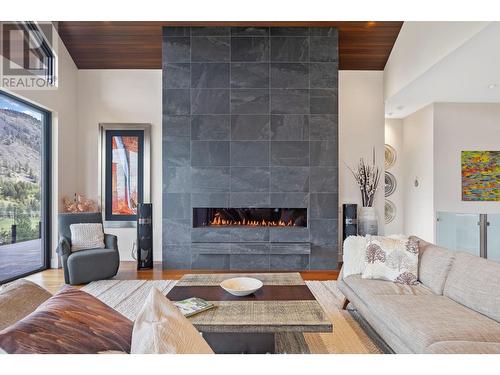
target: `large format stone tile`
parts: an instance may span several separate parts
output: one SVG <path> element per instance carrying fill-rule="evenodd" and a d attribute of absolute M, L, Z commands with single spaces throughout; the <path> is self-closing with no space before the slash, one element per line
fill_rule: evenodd
<path fill-rule="evenodd" d="M 309 167 L 271 167 L 271 192 L 309 192 Z"/>
<path fill-rule="evenodd" d="M 230 228 L 192 228 L 191 233 L 191 241 L 195 242 L 208 243 L 228 243 L 231 241 L 230 232 Z"/>
<path fill-rule="evenodd" d="M 191 167 L 191 185 L 192 183 L 191 191 L 195 193 L 229 192 L 230 186 L 230 171 L 228 167 Z"/>
<path fill-rule="evenodd" d="M 230 107 L 230 89 L 191 89 L 191 114 L 228 114 Z"/>
<path fill-rule="evenodd" d="M 191 88 L 229 88 L 229 77 L 230 67 L 229 63 L 191 63 Z"/>
<path fill-rule="evenodd" d="M 337 166 L 338 162 L 338 146 L 336 141 L 310 141 L 310 155 L 311 159 L 310 162 L 311 166 Z"/>
<path fill-rule="evenodd" d="M 271 27 L 271 36 L 309 36 L 309 28 L 307 27 Z"/>
<path fill-rule="evenodd" d="M 170 115 L 189 115 L 191 110 L 190 105 L 190 89 L 163 89 L 163 114 Z"/>
<path fill-rule="evenodd" d="M 280 115 L 271 115 L 271 139 L 274 140 L 284 141 L 291 140 L 309 140 L 309 115 L 286 115 L 282 114 Z"/>
<path fill-rule="evenodd" d="M 236 167 L 237 166 L 269 166 L 270 142 L 266 141 L 233 141 L 231 144 L 231 165 Z"/>
<path fill-rule="evenodd" d="M 308 243 L 271 243 L 271 254 L 276 255 L 285 255 L 289 254 L 298 255 L 309 255 L 311 251 L 310 244 Z"/>
<path fill-rule="evenodd" d="M 231 115 L 231 140 L 269 140 L 270 136 L 270 115 Z"/>
<path fill-rule="evenodd" d="M 166 192 L 189 193 L 191 188 L 191 171 L 190 167 L 183 167 L 165 166 L 164 164 L 163 191 Z"/>
<path fill-rule="evenodd" d="M 338 115 L 334 114 L 325 114 L 323 115 L 310 115 L 310 140 L 338 140 Z"/>
<path fill-rule="evenodd" d="M 309 97 L 309 90 L 305 89 L 271 89 L 271 114 L 309 114 L 310 110 Z"/>
<path fill-rule="evenodd" d="M 244 243 L 231 243 L 231 254 L 251 254 L 249 255 L 258 254 L 270 254 L 270 243 L 256 243 L 246 242 Z"/>
<path fill-rule="evenodd" d="M 191 115 L 191 140 L 229 140 L 230 136 L 230 115 Z"/>
<path fill-rule="evenodd" d="M 190 194 L 184 193 L 163 193 L 163 218 L 168 219 L 191 219 L 191 207 Z"/>
<path fill-rule="evenodd" d="M 184 141 L 190 137 L 190 129 L 191 117 L 188 115 L 171 115 L 163 114 L 162 135 L 163 141 L 171 141 L 184 140 Z"/>
<path fill-rule="evenodd" d="M 309 219 L 310 229 L 310 242 L 315 245 L 324 245 L 331 246 L 337 244 L 338 236 L 338 219 Z"/>
<path fill-rule="evenodd" d="M 338 106 L 337 89 L 310 89 L 310 114 L 338 114 Z"/>
<path fill-rule="evenodd" d="M 163 221 L 162 242 L 166 244 L 190 244 L 191 240 L 191 219 L 164 219 Z"/>
<path fill-rule="evenodd" d="M 309 58 L 309 37 L 271 37 L 271 62 L 307 62 Z"/>
<path fill-rule="evenodd" d="M 236 62 L 260 62 L 269 61 L 269 38 L 265 37 L 231 37 L 231 61 Z"/>
<path fill-rule="evenodd" d="M 248 207 L 269 207 L 270 203 L 270 193 L 262 193 L 244 192 L 238 193 L 240 192 L 232 192 L 230 195 L 230 207 L 241 207 L 245 208 Z"/>
<path fill-rule="evenodd" d="M 269 89 L 231 89 L 231 114 L 269 114 Z"/>
<path fill-rule="evenodd" d="M 338 167 L 310 167 L 310 192 L 323 192 L 338 193 Z"/>
<path fill-rule="evenodd" d="M 230 155 L 229 151 L 230 145 L 228 141 L 191 141 L 191 166 L 229 166 Z"/>
<path fill-rule="evenodd" d="M 313 36 L 310 39 L 310 62 L 338 62 L 338 46 L 336 37 L 327 37 L 323 36 L 319 37 Z"/>
<path fill-rule="evenodd" d="M 190 140 L 184 140 L 182 141 L 178 140 L 176 141 L 164 141 L 162 145 L 163 153 L 163 159 L 167 166 L 184 166 L 186 167 L 190 165 Z"/>
<path fill-rule="evenodd" d="M 187 63 L 170 63 L 164 65 L 163 70 L 164 77 L 163 82 L 163 89 L 190 88 L 191 64 Z"/>
<path fill-rule="evenodd" d="M 230 270 L 269 270 L 269 262 L 270 258 L 269 254 L 232 254 L 230 257 Z"/>
<path fill-rule="evenodd" d="M 193 243 L 191 248 L 193 254 L 231 254 L 231 244 L 227 243 Z"/>
<path fill-rule="evenodd" d="M 191 266 L 191 250 L 189 245 L 180 245 L 168 244 L 164 243 L 162 251 L 162 265 L 164 269 L 189 269 Z"/>
<path fill-rule="evenodd" d="M 315 219 L 337 219 L 339 215 L 338 204 L 338 193 L 310 193 L 310 218 Z"/>
<path fill-rule="evenodd" d="M 338 36 L 338 32 L 337 28 L 333 27 L 311 27 L 310 29 L 309 27 L 310 35 L 313 36 L 319 36 L 336 37 Z M 337 43 L 337 40 L 333 42 Z"/>
<path fill-rule="evenodd" d="M 305 141 L 271 141 L 271 166 L 309 166 L 309 142 Z"/>
<path fill-rule="evenodd" d="M 204 208 L 217 207 L 224 208 L 229 207 L 229 192 L 225 193 L 192 193 L 191 196 L 192 207 L 199 207 Z"/>
<path fill-rule="evenodd" d="M 270 242 L 303 242 L 308 243 L 310 240 L 310 233 L 309 228 L 305 227 L 290 227 L 284 228 L 278 227 L 280 228 L 270 228 Z"/>
<path fill-rule="evenodd" d="M 231 167 L 231 192 L 269 192 L 270 176 L 270 172 L 269 167 Z"/>
<path fill-rule="evenodd" d="M 263 27 L 248 26 L 244 27 L 231 27 L 231 35 L 234 36 L 268 36 L 269 34 L 269 27 Z"/>
<path fill-rule="evenodd" d="M 269 63 L 231 63 L 231 88 L 269 88 Z"/>
<path fill-rule="evenodd" d="M 230 233 L 231 231 L 231 242 L 269 242 L 269 228 L 265 227 L 254 227 L 248 228 L 242 227 L 240 228 L 231 228 Z"/>
<path fill-rule="evenodd" d="M 230 38 L 221 36 L 205 36 L 201 37 L 191 37 L 191 62 L 227 62 L 230 58 Z"/>
<path fill-rule="evenodd" d="M 216 26 L 201 26 L 197 27 L 191 27 L 191 36 L 230 36 L 230 27 Z"/>
<path fill-rule="evenodd" d="M 190 37 L 188 36 L 186 37 L 170 37 L 163 40 L 163 52 L 164 62 L 190 62 L 191 55 L 190 48 Z"/>
<path fill-rule="evenodd" d="M 309 194 L 304 192 L 293 192 L 279 193 L 271 192 L 271 207 L 284 208 L 307 208 L 309 205 Z"/>
<path fill-rule="evenodd" d="M 334 88 L 338 87 L 338 63 L 310 63 L 310 88 Z"/>
<path fill-rule="evenodd" d="M 293 255 L 289 254 L 285 255 L 274 255 L 270 254 L 270 270 L 282 271 L 301 270 L 309 270 L 309 255 Z"/>
<path fill-rule="evenodd" d="M 163 34 L 164 38 L 167 37 L 190 37 L 191 33 L 190 27 L 184 26 L 169 26 L 167 27 L 163 27 Z"/>
<path fill-rule="evenodd" d="M 310 270 L 329 270 L 338 268 L 338 248 L 336 244 L 331 246 L 311 246 L 310 263 Z"/>
<path fill-rule="evenodd" d="M 208 270 L 228 270 L 230 267 L 230 255 L 220 254 L 192 254 L 192 262 L 191 269 Z"/>
<path fill-rule="evenodd" d="M 271 71 L 271 88 L 309 88 L 309 65 L 306 63 L 271 63 L 270 73 Z"/>

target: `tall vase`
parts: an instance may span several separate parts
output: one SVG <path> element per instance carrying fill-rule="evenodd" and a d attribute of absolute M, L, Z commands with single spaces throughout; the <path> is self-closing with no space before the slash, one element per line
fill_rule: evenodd
<path fill-rule="evenodd" d="M 374 235 L 378 235 L 378 218 L 377 213 L 375 207 L 361 207 L 359 212 L 358 219 L 358 234 L 362 236 L 369 235 L 367 234 Z"/>

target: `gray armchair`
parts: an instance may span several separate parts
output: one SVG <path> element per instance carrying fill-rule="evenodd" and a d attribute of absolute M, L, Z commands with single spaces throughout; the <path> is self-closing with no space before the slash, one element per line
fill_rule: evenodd
<path fill-rule="evenodd" d="M 70 225 L 78 223 L 102 223 L 102 218 L 101 213 L 64 213 L 59 215 L 59 233 L 60 237 L 57 252 L 61 258 L 64 272 L 65 283 L 73 285 L 87 283 L 92 281 L 110 278 L 117 274 L 120 262 L 116 236 L 105 234 L 104 240 L 105 244 L 105 248 L 82 250 L 72 253 L 71 250 L 71 236 Z"/>

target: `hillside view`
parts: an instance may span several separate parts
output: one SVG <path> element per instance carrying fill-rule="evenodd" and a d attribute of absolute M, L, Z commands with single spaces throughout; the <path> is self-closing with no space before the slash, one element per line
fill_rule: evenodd
<path fill-rule="evenodd" d="M 41 114 L 31 111 L 28 107 L 24 108 L 18 103 L 2 97 L 0 101 L 0 244 L 12 243 L 12 225 L 16 224 L 17 242 L 38 238 L 38 223 L 40 219 L 40 178 L 42 129 Z"/>

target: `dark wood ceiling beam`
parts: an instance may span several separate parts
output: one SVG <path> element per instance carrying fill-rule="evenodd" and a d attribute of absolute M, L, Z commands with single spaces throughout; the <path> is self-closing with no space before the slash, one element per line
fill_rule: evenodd
<path fill-rule="evenodd" d="M 313 22 L 303 21 L 281 22 L 264 21 L 248 22 L 187 22 L 156 22 L 140 21 L 136 22 L 118 21 L 105 22 L 95 21 L 86 22 L 82 21 L 75 22 L 61 21 L 58 25 L 59 34 L 79 69 L 161 69 L 161 43 L 163 26 L 223 26 L 230 27 L 235 26 L 286 27 L 337 27 L 339 31 L 339 69 L 344 70 L 383 70 L 401 28 L 403 22 L 343 21 L 323 21 Z"/>

